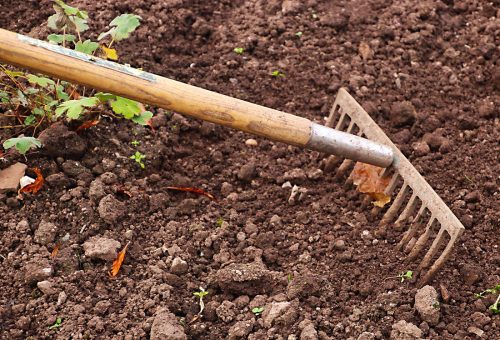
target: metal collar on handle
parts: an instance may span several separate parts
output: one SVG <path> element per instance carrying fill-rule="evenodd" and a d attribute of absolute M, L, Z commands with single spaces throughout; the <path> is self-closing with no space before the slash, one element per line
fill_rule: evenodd
<path fill-rule="evenodd" d="M 391 148 L 382 144 L 351 134 L 336 130 L 316 123 L 311 123 L 311 137 L 306 147 L 310 149 L 335 155 L 385 168 L 390 166 L 393 162 L 394 158 L 394 154 Z"/>

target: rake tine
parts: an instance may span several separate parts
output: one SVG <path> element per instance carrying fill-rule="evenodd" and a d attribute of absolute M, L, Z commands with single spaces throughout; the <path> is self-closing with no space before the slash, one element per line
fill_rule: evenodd
<path fill-rule="evenodd" d="M 333 127 L 333 123 L 338 114 L 341 110 L 341 107 L 337 104 L 338 105 L 334 105 L 330 111 L 330 113 L 325 125 L 328 127 L 332 128 Z"/>
<path fill-rule="evenodd" d="M 403 186 L 399 192 L 390 208 L 387 211 L 382 218 L 379 224 L 384 225 L 388 224 L 391 220 L 393 220 L 403 202 L 406 197 L 409 187 L 405 182 Z"/>
<path fill-rule="evenodd" d="M 428 267 L 432 259 L 436 253 L 439 247 L 444 239 L 444 228 L 441 228 L 439 231 L 430 248 L 425 255 L 424 258 L 418 267 L 418 271 L 420 271 Z"/>
<path fill-rule="evenodd" d="M 424 205 L 422 205 L 414 219 L 413 222 L 410 227 L 406 232 L 401 240 L 398 245 L 398 250 L 402 250 L 405 245 L 414 237 L 416 233 L 419 229 L 422 224 L 421 218 L 426 208 Z"/>
<path fill-rule="evenodd" d="M 437 271 L 439 271 L 446 261 L 450 255 L 453 249 L 454 245 L 458 238 L 457 236 L 451 238 L 446 247 L 442 253 L 423 277 L 419 278 L 418 287 L 421 287 L 427 284 L 431 280 L 432 280 Z"/>
<path fill-rule="evenodd" d="M 413 193 L 402 213 L 400 214 L 395 223 L 395 227 L 397 228 L 401 227 L 402 223 L 406 221 L 411 215 L 414 211 L 418 202 L 417 200 L 418 198 L 416 194 L 417 193 Z"/>
<path fill-rule="evenodd" d="M 410 262 L 414 260 L 422 250 L 424 248 L 425 244 L 428 240 L 432 230 L 432 228 L 436 222 L 436 219 L 432 216 L 426 227 L 425 231 L 419 238 L 407 258 L 407 262 Z"/>

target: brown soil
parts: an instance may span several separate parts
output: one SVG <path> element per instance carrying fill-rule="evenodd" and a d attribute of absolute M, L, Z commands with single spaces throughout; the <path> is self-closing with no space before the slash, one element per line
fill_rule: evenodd
<path fill-rule="evenodd" d="M 359 194 L 335 180 L 327 170 L 316 179 L 306 176 L 325 166 L 319 154 L 257 138 L 258 146 L 245 145 L 248 135 L 157 110 L 156 132 L 121 121 L 106 120 L 81 135 L 88 151 L 76 161 L 38 152 L 28 155 L 28 166 L 41 168 L 49 183 L 37 195 L 27 195 L 22 203 L 7 195 L 0 195 L 0 338 L 25 339 L 115 338 L 120 339 L 156 338 L 162 320 L 171 320 L 167 311 L 172 312 L 189 339 L 219 339 L 238 334 L 249 339 L 284 338 L 292 334 L 305 339 L 357 339 L 388 338 L 395 323 L 403 319 L 420 327 L 424 337 L 435 339 L 475 339 L 475 328 L 484 331 L 483 339 L 500 338 L 500 319 L 487 310 L 494 296 L 479 301 L 473 294 L 500 283 L 499 124 L 499 90 L 498 39 L 500 32 L 498 1 L 381 1 L 259 1 L 147 0 L 101 1 L 79 0 L 70 3 L 90 12 L 92 32 L 100 32 L 118 13 L 133 12 L 143 17 L 142 25 L 130 40 L 117 45 L 122 62 L 184 82 L 323 122 L 339 87 L 346 86 L 399 147 L 467 228 L 450 260 L 431 284 L 440 292 L 440 321 L 434 325 L 424 321 L 414 308 L 415 283 L 391 278 L 403 271 L 416 268 L 418 263 L 404 264 L 404 255 L 394 249 L 404 230 L 375 233 L 377 222 Z M 51 13 L 50 1 L 1 1 L 0 27 L 45 39 L 43 23 Z M 86 257 L 83 244 L 96 235 L 130 244 L 123 267 L 116 279 L 107 276 L 112 261 Z M 214 194 L 218 200 L 165 190 L 168 185 L 195 186 Z M 287 180 L 308 190 L 294 206 L 287 203 L 291 188 L 281 187 Z M 201 287 L 208 288 L 203 317 L 192 322 L 200 308 L 193 293 Z M 137 149 L 147 156 L 144 171 L 128 158 Z M 284 315 L 272 320 L 269 309 L 286 305 Z M 264 314 L 256 317 L 249 308 L 265 306 Z M 58 255 L 52 260 L 50 254 L 56 243 L 62 243 Z M 60 328 L 48 330 L 58 317 L 64 319 Z M 248 276 L 243 283 L 231 276 L 236 272 Z M 270 72 L 280 69 L 287 77 L 271 77 Z M 235 47 L 246 48 L 242 56 L 232 52 Z M 414 107 L 417 117 L 404 118 Z M 45 280 L 49 289 L 36 283 Z"/>

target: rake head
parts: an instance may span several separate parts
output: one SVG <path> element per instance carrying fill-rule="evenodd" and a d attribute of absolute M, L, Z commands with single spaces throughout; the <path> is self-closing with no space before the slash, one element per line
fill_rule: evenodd
<path fill-rule="evenodd" d="M 465 229 L 462 224 L 438 195 L 367 113 L 346 90 L 341 88 L 338 93 L 326 124 L 329 127 L 360 136 L 391 147 L 394 152 L 395 160 L 391 166 L 383 170 L 380 176 L 386 176 L 391 178 L 384 194 L 391 195 L 397 193 L 389 208 L 387 209 L 379 222 L 381 226 L 392 226 L 398 229 L 407 222 L 411 224 L 398 245 L 398 249 L 408 254 L 406 261 L 411 262 L 416 260 L 423 251 L 427 250 L 416 271 L 419 276 L 418 287 L 427 284 L 444 264 L 450 255 L 455 244 Z M 353 161 L 345 159 L 337 169 L 336 178 L 343 178 L 354 165 Z M 352 177 L 348 176 L 347 181 Z"/>

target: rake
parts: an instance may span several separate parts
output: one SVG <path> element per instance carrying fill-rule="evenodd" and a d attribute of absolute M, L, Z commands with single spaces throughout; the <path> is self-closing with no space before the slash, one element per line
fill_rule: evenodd
<path fill-rule="evenodd" d="M 160 107 L 221 125 L 230 127 L 281 142 L 322 152 L 329 155 L 334 155 L 342 160 L 335 177 L 351 179 L 347 174 L 353 167 L 355 161 L 367 163 L 383 168 L 380 174 L 391 178 L 384 194 L 397 195 L 380 220 L 380 226 L 393 225 L 397 228 L 406 223 L 410 224 L 397 247 L 408 254 L 407 261 L 414 261 L 426 250 L 416 272 L 419 274 L 418 286 L 428 283 L 444 264 L 465 228 L 431 187 L 366 112 L 345 90 L 340 88 L 325 127 L 307 119 L 226 96 L 92 56 L 8 31 L 0 29 L 0 61 L 39 72 Z"/>

